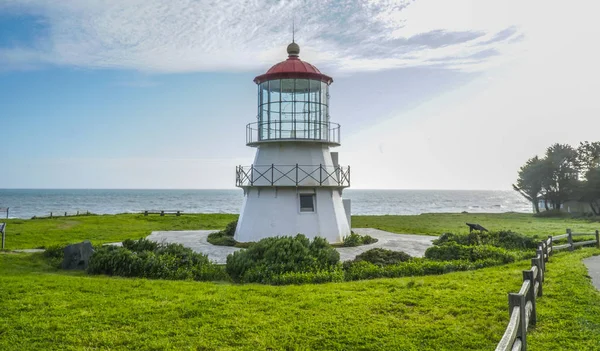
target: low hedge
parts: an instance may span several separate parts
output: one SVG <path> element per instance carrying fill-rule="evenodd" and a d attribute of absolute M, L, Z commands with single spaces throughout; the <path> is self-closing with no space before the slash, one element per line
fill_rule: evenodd
<path fill-rule="evenodd" d="M 404 252 L 400 251 L 394 251 L 386 249 L 380 248 L 375 248 L 364 252 L 356 256 L 352 262 L 366 261 L 380 266 L 384 266 L 397 264 L 403 262 L 409 261 L 412 257 Z"/>
<path fill-rule="evenodd" d="M 530 237 L 511 231 L 498 231 L 496 232 L 486 232 L 482 233 L 474 232 L 467 234 L 462 234 L 444 233 L 437 239 L 433 241 L 434 245 L 441 245 L 445 243 L 453 242 L 462 245 L 489 245 L 509 249 L 535 249 L 539 240 L 536 236 Z"/>
<path fill-rule="evenodd" d="M 158 279 L 211 281 L 230 280 L 223 268 L 209 261 L 206 255 L 196 253 L 180 244 L 157 244 L 155 250 L 143 250 L 152 246 L 145 243 L 128 243 L 127 246 L 140 250 L 135 252 L 125 247 L 105 246 L 97 248 L 90 260 L 87 272 L 91 274 L 102 274 L 129 277 L 138 277 Z"/>
<path fill-rule="evenodd" d="M 516 254 L 505 249 L 488 245 L 469 246 L 457 244 L 456 242 L 448 242 L 441 245 L 435 245 L 427 249 L 424 256 L 429 259 L 437 261 L 466 260 L 472 262 L 488 259 L 497 260 L 507 264 L 515 261 L 517 257 Z"/>
<path fill-rule="evenodd" d="M 351 232 L 351 234 L 345 237 L 342 244 L 343 247 L 353 247 L 375 243 L 379 240 L 368 235 L 360 235 L 353 232 Z"/>
<path fill-rule="evenodd" d="M 415 258 L 411 260 L 394 265 L 382 266 L 365 261 L 354 262 L 345 268 L 345 280 L 349 281 L 366 279 L 385 278 L 393 278 L 411 276 L 435 275 L 459 271 L 473 270 L 502 264 L 502 262 L 497 260 L 489 259 L 472 262 L 465 260 L 441 261 L 436 261 L 420 258 Z"/>
<path fill-rule="evenodd" d="M 237 220 L 232 222 L 228 223 L 225 229 L 221 231 L 209 234 L 207 238 L 208 242 L 214 245 L 221 246 L 236 246 L 237 242 L 234 238 L 235 232 L 237 225 Z"/>

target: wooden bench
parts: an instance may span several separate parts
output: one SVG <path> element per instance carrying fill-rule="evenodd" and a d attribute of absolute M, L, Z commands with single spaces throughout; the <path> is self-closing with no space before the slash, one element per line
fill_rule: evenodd
<path fill-rule="evenodd" d="M 141 212 L 143 212 L 144 216 L 148 216 L 150 214 L 160 214 L 160 216 L 164 216 L 166 214 L 175 214 L 176 216 L 180 216 L 183 212 L 184 211 L 176 210 L 145 210 Z"/>
<path fill-rule="evenodd" d="M 6 224 L 4 223 L 0 223 L 0 232 L 2 237 L 1 242 L 1 249 L 4 249 L 5 247 L 5 230 Z"/>

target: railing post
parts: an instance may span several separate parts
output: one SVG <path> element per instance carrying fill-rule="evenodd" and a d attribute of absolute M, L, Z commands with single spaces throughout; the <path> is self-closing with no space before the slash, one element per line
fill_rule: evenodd
<path fill-rule="evenodd" d="M 535 281 L 532 270 L 524 270 L 523 273 L 523 281 L 530 280 L 530 288 L 527 294 L 526 298 L 526 302 L 531 300 L 532 306 L 532 310 L 529 322 L 533 325 L 535 325 L 537 321 L 536 310 L 536 302 L 535 285 Z M 540 286 L 541 289 L 541 283 Z M 538 274 L 539 276 L 539 271 Z"/>
<path fill-rule="evenodd" d="M 595 231 L 596 240 L 596 244 L 597 248 L 600 248 L 600 231 L 598 230 Z"/>
<path fill-rule="evenodd" d="M 319 167 L 319 185 L 322 185 L 322 164 L 320 164 Z"/>
<path fill-rule="evenodd" d="M 517 337 L 520 338 L 522 344 L 521 351 L 527 351 L 526 332 L 527 328 L 526 324 L 526 320 L 525 299 L 524 295 L 516 293 L 509 293 L 509 317 L 511 316 L 514 308 L 515 307 L 519 306 L 520 318 L 519 324 L 517 330 Z"/>
<path fill-rule="evenodd" d="M 540 297 L 542 296 L 543 292 L 542 284 L 544 279 L 545 273 L 541 268 L 541 266 L 538 259 L 536 258 L 532 258 L 534 259 L 531 259 L 532 266 L 536 266 L 538 269 L 538 276 L 536 277 L 536 281 L 539 282 L 539 287 L 537 296 Z"/>
<path fill-rule="evenodd" d="M 350 188 L 351 183 L 350 185 L 350 166 L 348 166 L 347 169 L 347 175 L 348 185 Z"/>
<path fill-rule="evenodd" d="M 573 242 L 572 233 L 571 229 L 567 229 L 568 238 L 568 242 L 570 246 L 569 249 L 571 251 L 575 250 L 574 249 Z"/>

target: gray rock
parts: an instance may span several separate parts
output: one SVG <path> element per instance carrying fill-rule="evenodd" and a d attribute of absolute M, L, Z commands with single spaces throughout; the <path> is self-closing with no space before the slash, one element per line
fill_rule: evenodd
<path fill-rule="evenodd" d="M 87 269 L 90 258 L 94 252 L 91 242 L 86 240 L 84 242 L 67 246 L 64 250 L 64 258 L 61 267 L 64 269 L 79 269 L 83 270 Z"/>

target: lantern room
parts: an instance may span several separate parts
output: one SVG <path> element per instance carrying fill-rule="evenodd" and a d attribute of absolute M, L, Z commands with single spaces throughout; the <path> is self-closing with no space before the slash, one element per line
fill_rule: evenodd
<path fill-rule="evenodd" d="M 258 103 L 257 122 L 247 125 L 247 145 L 256 146 L 263 142 L 293 140 L 298 141 L 321 142 L 335 146 L 339 145 L 340 130 L 338 124 L 330 122 L 328 105 L 329 99 L 328 86 L 333 82 L 332 78 L 322 73 L 314 66 L 299 59 L 300 48 L 296 43 L 292 43 L 287 47 L 288 59 L 273 66 L 264 74 L 256 77 L 254 81 L 258 87 Z"/>

